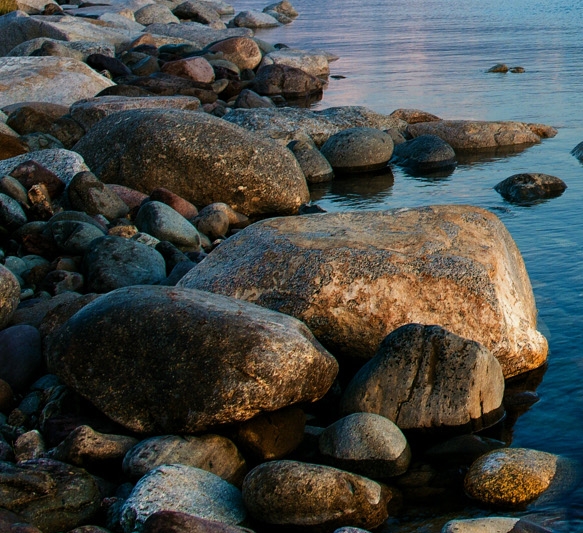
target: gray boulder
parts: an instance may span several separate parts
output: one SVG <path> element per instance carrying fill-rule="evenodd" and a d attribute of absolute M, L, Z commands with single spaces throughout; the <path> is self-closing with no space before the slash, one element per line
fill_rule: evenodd
<path fill-rule="evenodd" d="M 173 9 L 173 14 L 177 17 L 181 19 L 191 20 L 203 24 L 209 24 L 219 22 L 221 19 L 220 15 L 214 7 L 206 2 L 194 0 L 187 0 Z"/>
<path fill-rule="evenodd" d="M 103 293 L 122 287 L 133 285 L 158 283 L 166 277 L 166 271 L 164 259 L 161 254 L 151 247 L 136 241 L 114 236 L 104 236 L 94 240 L 91 245 L 83 260 L 83 267 L 86 278 L 87 289 L 92 292 Z"/>
<path fill-rule="evenodd" d="M 330 164 L 326 158 L 318 149 L 313 142 L 299 140 L 297 141 L 292 141 L 288 146 L 297 159 L 308 183 L 318 183 L 330 181 L 334 178 L 334 172 Z"/>
<path fill-rule="evenodd" d="M 404 430 L 442 430 L 450 428 L 477 431 L 499 421 L 504 413 L 502 402 L 504 391 L 504 378 L 500 365 L 494 356 L 482 345 L 455 335 L 437 326 L 425 326 L 418 324 L 410 324 L 399 328 L 386 337 L 374 358 L 361 368 L 349 384 L 342 397 L 341 411 L 348 413 L 370 412 L 384 416 Z"/>
<path fill-rule="evenodd" d="M 337 373 L 337 362 L 318 343 L 304 325 L 290 317 L 233 299 L 200 291 L 161 287 L 127 287 L 101 297 L 79 311 L 54 334 L 48 355 L 49 369 L 114 420 L 134 431 L 144 433 L 193 433 L 221 424 L 244 421 L 264 411 L 273 411 L 294 403 L 314 401 L 322 397 L 331 385 Z M 96 364 L 100 369 L 101 380 L 93 372 Z"/>
<path fill-rule="evenodd" d="M 422 135 L 409 141 L 396 145 L 394 149 L 392 162 L 407 169 L 410 173 L 421 174 L 430 173 L 452 168 L 456 165 L 456 156 L 455 152 L 451 146 L 440 138 L 434 135 Z"/>
<path fill-rule="evenodd" d="M 369 479 L 331 467 L 285 460 L 266 462 L 252 470 L 245 479 L 243 486 L 243 499 L 251 516 L 257 520 L 273 526 L 294 527 L 302 531 L 333 531 L 336 527 L 349 525 L 366 528 L 375 528 L 385 521 L 388 515 L 387 504 L 393 496 L 387 487 Z"/>
<path fill-rule="evenodd" d="M 290 18 L 295 18 L 299 16 L 298 12 L 288 0 L 282 0 L 282 1 L 266 6 L 263 11 L 274 11 L 285 15 Z"/>
<path fill-rule="evenodd" d="M 180 21 L 167 6 L 161 4 L 157 4 L 149 4 L 141 8 L 134 13 L 135 20 L 140 24 L 147 26 L 156 23 L 169 24 L 173 23 L 178 24 Z"/>
<path fill-rule="evenodd" d="M 494 189 L 504 197 L 508 201 L 519 203 L 530 202 L 557 197 L 561 195 L 566 190 L 567 186 L 564 181 L 557 177 L 545 174 L 537 173 L 523 173 L 511 176 L 496 185 Z"/>
<path fill-rule="evenodd" d="M 20 301 L 20 286 L 18 281 L 12 272 L 2 265 L 0 265 L 0 329 L 5 327 L 10 320 Z"/>
<path fill-rule="evenodd" d="M 259 94 L 264 96 L 281 95 L 285 98 L 300 98 L 311 95 L 321 93 L 325 85 L 324 81 L 299 69 L 285 65 L 277 64 L 271 64 L 260 67 L 251 85 L 252 89 Z"/>
<path fill-rule="evenodd" d="M 240 524 L 246 518 L 246 513 L 239 490 L 216 475 L 201 469 L 174 463 L 173 465 L 162 465 L 149 472 L 139 481 L 122 507 L 121 516 L 121 525 L 125 533 L 141 532 L 144 528 L 144 522 L 153 513 L 166 510 L 177 511 L 205 519 L 217 521 L 232 525 Z"/>
<path fill-rule="evenodd" d="M 260 11 L 254 10 L 247 10 L 239 13 L 233 18 L 232 24 L 237 27 L 252 28 L 252 29 L 274 27 L 279 26 L 279 22 L 273 17 Z"/>
<path fill-rule="evenodd" d="M 192 21 L 188 21 L 178 24 L 169 24 L 155 23 L 148 26 L 148 33 L 172 37 L 176 37 L 189 43 L 200 49 L 219 40 L 231 37 L 248 37 L 252 36 L 252 31 L 245 28 L 231 28 L 224 30 L 218 30 L 211 28 L 207 25 Z"/>
<path fill-rule="evenodd" d="M 23 42 L 16 46 L 6 55 L 10 57 L 20 57 L 33 55 L 52 56 L 70 57 L 84 62 L 90 55 L 99 54 L 111 57 L 115 57 L 115 47 L 106 43 L 86 41 L 65 41 L 54 39 L 47 37 L 39 37 Z"/>
<path fill-rule="evenodd" d="M 118 218 L 122 218 L 128 214 L 129 208 L 113 190 L 107 187 L 104 183 L 97 179 L 93 173 L 85 171 L 75 175 L 69 184 L 67 191 L 69 201 L 73 209 L 78 210 L 92 216 L 99 215 L 103 215 L 106 219 L 111 220 Z"/>
<path fill-rule="evenodd" d="M 245 215 L 289 214 L 297 211 L 298 207 L 310 198 L 301 168 L 289 150 L 218 118 L 206 114 L 188 111 L 152 109 L 128 111 L 104 118 L 89 131 L 74 148 L 87 162 L 95 174 L 104 182 L 120 184 L 148 193 L 160 186 L 166 187 L 196 205 L 207 205 L 214 202 L 224 202 Z M 160 154 L 160 146 L 164 146 L 164 155 Z M 144 158 L 145 154 L 158 155 Z"/>
<path fill-rule="evenodd" d="M 507 378 L 544 364 L 548 350 L 546 340 L 536 329 L 536 308 L 529 278 L 517 247 L 501 221 L 491 212 L 476 207 L 451 205 L 369 212 L 329 213 L 311 216 L 289 217 L 258 222 L 232 236 L 182 279 L 178 285 L 234 296 L 291 315 L 305 322 L 319 340 L 334 353 L 370 359 L 387 335 L 401 325 L 413 322 L 441 325 L 456 334 L 482 343 L 497 357 Z"/>
<path fill-rule="evenodd" d="M 260 67 L 273 64 L 285 65 L 299 69 L 315 77 L 327 77 L 330 73 L 329 63 L 327 58 L 323 53 L 313 52 L 302 50 L 287 48 L 271 52 L 263 57 Z"/>

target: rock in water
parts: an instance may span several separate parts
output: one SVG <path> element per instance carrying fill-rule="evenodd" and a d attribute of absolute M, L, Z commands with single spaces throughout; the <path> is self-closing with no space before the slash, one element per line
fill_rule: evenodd
<path fill-rule="evenodd" d="M 301 204 L 308 201 L 309 195 L 306 182 L 298 162 L 287 149 L 216 117 L 187 110 L 149 109 L 127 111 L 106 117 L 90 129 L 74 148 L 81 154 L 94 173 L 104 182 L 120 184 L 148 193 L 158 187 L 166 187 L 194 204 L 203 206 L 215 202 L 225 202 L 235 210 L 247 215 L 286 214 L 295 213 Z"/>
<path fill-rule="evenodd" d="M 246 420 L 263 411 L 272 411 L 295 403 L 319 399 L 329 389 L 337 373 L 337 361 L 319 345 L 304 325 L 290 317 L 230 298 L 194 290 L 156 286 L 124 288 L 102 296 L 71 317 L 56 333 L 50 344 L 48 359 L 51 370 L 115 421 L 136 432 L 189 434 L 221 424 Z"/>
<path fill-rule="evenodd" d="M 566 190 L 567 186 L 560 178 L 546 174 L 536 173 L 524 173 L 511 176 L 496 185 L 494 189 L 506 199 L 510 201 L 519 203 L 524 202 L 532 202 L 538 200 L 553 198 L 559 196 Z"/>
<path fill-rule="evenodd" d="M 409 323 L 437 324 L 460 336 L 477 341 L 486 346 L 499 361 L 507 378 L 544 364 L 548 349 L 546 340 L 536 329 L 536 309 L 531 286 L 522 258 L 508 231 L 494 214 L 478 207 L 452 205 L 360 213 L 351 212 L 272 219 L 256 223 L 230 238 L 183 278 L 178 285 L 234 296 L 296 317 L 305 322 L 317 338 L 332 352 L 370 359 L 384 338 L 397 327 Z"/>
<path fill-rule="evenodd" d="M 8 323 L 12 315 L 18 306 L 20 299 L 20 286 L 18 281 L 12 272 L 2 265 L 0 265 L 0 328 L 4 328 Z"/>

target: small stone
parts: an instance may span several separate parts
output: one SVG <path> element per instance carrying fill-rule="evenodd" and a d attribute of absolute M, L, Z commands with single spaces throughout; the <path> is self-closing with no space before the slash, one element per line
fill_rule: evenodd
<path fill-rule="evenodd" d="M 198 212 L 197 208 L 190 202 L 189 202 L 180 196 L 167 189 L 159 186 L 150 193 L 150 200 L 161 202 L 169 206 L 189 221 L 194 219 L 197 216 Z"/>
<path fill-rule="evenodd" d="M 42 184 L 33 185 L 28 192 L 28 197 L 30 205 L 30 210 L 31 218 L 38 220 L 48 220 L 55 214 L 55 210 L 51 202 L 49 191 L 45 185 L 41 183 Z"/>
<path fill-rule="evenodd" d="M 422 135 L 398 145 L 394 149 L 392 162 L 405 168 L 415 174 L 425 174 L 454 168 L 456 164 L 456 156 L 455 152 L 451 146 L 440 138 L 434 135 Z"/>
<path fill-rule="evenodd" d="M 190 79 L 196 82 L 205 83 L 213 83 L 215 80 L 215 74 L 213 68 L 204 57 L 192 57 L 175 61 L 171 61 L 164 64 L 161 70 L 166 73 Z"/>
<path fill-rule="evenodd" d="M 42 361 L 41 340 L 38 329 L 28 325 L 16 325 L 0 331 L 0 378 L 7 382 L 15 392 L 20 392 L 35 379 L 40 370 Z"/>
<path fill-rule="evenodd" d="M 5 194 L 17 201 L 23 206 L 27 207 L 29 206 L 29 202 L 27 194 L 27 189 L 17 180 L 11 176 L 5 176 L 0 179 L 0 192 Z"/>
<path fill-rule="evenodd" d="M 22 434 L 17 439 L 14 444 L 15 457 L 17 462 L 21 462 L 42 457 L 43 457 L 46 452 L 46 447 L 42 436 L 39 431 L 33 430 Z"/>
<path fill-rule="evenodd" d="M 493 188 L 507 200 L 518 203 L 527 202 L 558 197 L 566 190 L 567 186 L 564 181 L 557 177 L 545 174 L 535 173 L 514 174 L 498 184 Z"/>
<path fill-rule="evenodd" d="M 77 210 L 85 212 L 91 216 L 102 214 L 109 220 L 125 217 L 129 213 L 129 208 L 117 194 L 103 183 L 91 172 L 85 171 L 75 175 L 71 181 L 68 188 L 68 197 L 72 207 Z"/>
<path fill-rule="evenodd" d="M 490 73 L 506 73 L 509 71 L 509 67 L 506 64 L 500 63 L 491 67 L 487 72 Z"/>

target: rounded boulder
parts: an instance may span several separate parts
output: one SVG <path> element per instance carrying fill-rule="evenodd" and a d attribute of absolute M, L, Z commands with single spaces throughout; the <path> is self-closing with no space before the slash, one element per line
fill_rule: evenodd
<path fill-rule="evenodd" d="M 2 265 L 0 265 L 0 328 L 5 327 L 19 304 L 20 298 L 20 286 L 18 281 L 12 272 Z"/>

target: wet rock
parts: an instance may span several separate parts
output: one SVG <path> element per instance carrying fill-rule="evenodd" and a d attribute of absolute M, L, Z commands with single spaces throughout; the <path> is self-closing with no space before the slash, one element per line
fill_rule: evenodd
<path fill-rule="evenodd" d="M 489 73 L 506 73 L 509 71 L 509 67 L 506 64 L 500 63 L 493 66 L 486 71 Z"/>
<path fill-rule="evenodd" d="M 537 173 L 524 173 L 511 176 L 496 185 L 494 189 L 503 196 L 506 200 L 519 203 L 554 198 L 559 196 L 566 190 L 567 186 L 564 181 L 557 177 L 545 174 Z"/>
<path fill-rule="evenodd" d="M 40 371 L 42 359 L 40 334 L 37 328 L 27 325 L 18 325 L 3 329 L 0 333 L 0 373 L 0 378 L 7 382 L 15 392 L 20 392 L 33 381 Z"/>
<path fill-rule="evenodd" d="M 103 293 L 122 287 L 142 284 L 146 285 L 156 283 L 165 278 L 165 265 L 163 257 L 153 248 L 135 241 L 113 236 L 105 236 L 94 240 L 90 250 L 86 254 L 84 258 L 84 269 L 88 291 Z"/>
<path fill-rule="evenodd" d="M 359 527 L 373 528 L 378 526 L 387 519 L 387 504 L 393 495 L 387 487 L 371 480 L 360 476 L 329 467 L 293 461 L 282 460 L 265 463 L 252 470 L 245 479 L 243 486 L 243 498 L 250 515 L 257 520 L 275 526 L 292 526 L 304 531 L 332 531 L 335 527 L 351 525 Z"/>
<path fill-rule="evenodd" d="M 178 285 L 234 296 L 296 317 L 305 322 L 319 340 L 333 352 L 367 359 L 371 358 L 386 335 L 401 325 L 412 322 L 447 326 L 452 333 L 481 342 L 498 358 L 506 377 L 539 367 L 546 360 L 547 342 L 536 329 L 536 310 L 530 282 L 518 249 L 502 223 L 495 215 L 480 208 L 464 206 L 433 206 L 364 213 L 328 213 L 315 217 L 289 217 L 258 222 L 232 236 L 182 279 Z"/>
<path fill-rule="evenodd" d="M 102 215 L 109 220 L 118 218 L 122 218 L 128 214 L 129 208 L 114 191 L 109 188 L 102 182 L 91 172 L 85 171 L 75 175 L 69 184 L 68 191 L 68 198 L 72 208 L 86 213 L 91 216 Z"/>
<path fill-rule="evenodd" d="M 171 511 L 159 511 L 149 516 L 144 523 L 143 533 L 252 533 L 251 530 L 230 525 L 220 522 L 205 519 L 181 512 Z"/>
<path fill-rule="evenodd" d="M 58 331 L 52 341 L 48 359 L 51 370 L 115 421 L 136 432 L 193 433 L 220 424 L 245 421 L 264 411 L 272 411 L 302 401 L 314 401 L 322 397 L 331 385 L 337 372 L 337 363 L 315 340 L 305 326 L 293 318 L 226 297 L 193 290 L 155 286 L 149 287 L 128 287 L 103 296 L 77 313 Z M 92 370 L 97 363 L 104 380 L 97 379 Z M 132 388 L 122 385 L 129 381 L 136 384 Z M 83 338 L 83 350 L 77 341 Z M 198 387 L 191 387 L 194 379 Z"/>
<path fill-rule="evenodd" d="M 180 21 L 167 6 L 160 4 L 149 4 L 137 10 L 134 14 L 136 22 L 146 26 L 155 23 L 169 24 L 174 23 L 178 24 Z"/>
<path fill-rule="evenodd" d="M 393 156 L 392 162 L 407 169 L 414 174 L 422 174 L 435 172 L 454 167 L 457 164 L 456 159 L 456 155 L 452 147 L 440 138 L 434 135 L 422 135 L 411 140 L 395 146 Z"/>
<path fill-rule="evenodd" d="M 111 81 L 98 74 L 82 62 L 70 58 L 50 57 L 0 57 L 0 75 L 4 81 L 0 91 L 0 107 L 24 101 L 40 101 L 68 105 L 82 98 L 91 97 L 105 88 L 114 85 Z"/>
<path fill-rule="evenodd" d="M 28 522 L 32 523 L 45 533 L 56 533 L 69 530 L 92 519 L 99 509 L 100 499 L 98 487 L 94 478 L 81 469 L 51 459 L 35 459 L 15 465 L 4 462 L 0 463 L 0 506 L 19 514 Z"/>
<path fill-rule="evenodd" d="M 20 286 L 14 274 L 2 265 L 0 265 L 0 328 L 6 327 L 13 315 L 20 301 Z"/>
<path fill-rule="evenodd" d="M 203 57 L 193 57 L 175 61 L 171 61 L 164 64 L 162 68 L 162 72 L 190 79 L 196 82 L 207 83 L 213 83 L 215 80 L 215 74 L 213 68 L 207 60 Z"/>
<path fill-rule="evenodd" d="M 322 147 L 321 152 L 336 172 L 343 173 L 353 173 L 377 170 L 386 166 L 393 153 L 393 145 L 392 138 L 382 131 L 372 128 L 359 127 L 346 129 L 330 137 Z"/>
<path fill-rule="evenodd" d="M 285 65 L 299 69 L 315 77 L 325 77 L 329 76 L 330 72 L 328 60 L 324 54 L 320 53 L 294 49 L 285 48 L 270 53 L 264 56 L 261 62 L 260 67 L 273 64 Z"/>
<path fill-rule="evenodd" d="M 321 93 L 325 85 L 321 79 L 311 75 L 299 69 L 285 65 L 273 64 L 261 67 L 251 85 L 252 89 L 259 94 L 264 96 L 281 95 L 285 98 L 298 98 Z"/>
<path fill-rule="evenodd" d="M 489 517 L 485 518 L 452 520 L 445 524 L 440 533 L 552 533 L 552 530 L 531 522 L 525 519 L 514 517 Z"/>
<path fill-rule="evenodd" d="M 475 431 L 487 427 L 500 420 L 504 412 L 501 405 L 504 391 L 504 378 L 499 364 L 495 357 L 481 344 L 455 335 L 438 326 L 424 326 L 417 323 L 400 327 L 389 335 L 382 343 L 374 358 L 357 373 L 348 386 L 342 399 L 341 409 L 348 413 L 368 412 L 380 414 L 392 421 L 404 430 L 436 430 L 454 428 Z"/>
<path fill-rule="evenodd" d="M 257 43 L 252 39 L 248 37 L 235 37 L 222 40 L 208 47 L 208 52 L 223 53 L 223 59 L 235 64 L 240 70 L 247 69 L 254 69 L 260 64 L 262 57 L 261 51 Z"/>
<path fill-rule="evenodd" d="M 506 447 L 506 443 L 495 439 L 473 435 L 461 435 L 447 440 L 432 447 L 425 452 L 424 456 L 429 462 L 441 465 L 446 464 L 465 465 L 469 465 L 483 455 L 489 452 L 497 449 Z"/>
<path fill-rule="evenodd" d="M 90 130 L 74 148 L 85 158 L 95 174 L 104 182 L 113 182 L 148 192 L 162 185 L 196 205 L 206 205 L 218 201 L 228 203 L 234 209 L 244 214 L 280 214 L 293 213 L 309 197 L 305 179 L 297 162 L 289 151 L 221 119 L 195 112 L 171 110 L 137 110 L 123 112 L 103 119 Z M 159 153 L 159 142 L 165 145 L 164 157 L 143 157 L 147 153 Z M 223 154 L 220 159 L 215 158 L 217 153 Z M 182 142 L 187 137 L 188 143 Z"/>
<path fill-rule="evenodd" d="M 399 119 L 403 120 L 409 124 L 413 124 L 421 122 L 425 122 L 440 121 L 441 119 L 435 115 L 421 110 L 415 109 L 410 109 L 400 108 L 392 112 L 390 116 Z"/>
<path fill-rule="evenodd" d="M 174 464 L 160 466 L 146 474 L 138 483 L 123 506 L 121 516 L 121 526 L 126 533 L 143 530 L 146 519 L 155 512 L 164 511 L 179 511 L 190 515 L 231 525 L 239 524 L 245 519 L 246 513 L 239 490 L 219 477 L 207 471 L 183 465 Z"/>
<path fill-rule="evenodd" d="M 339 420 L 324 430 L 319 439 L 319 451 L 333 466 L 374 479 L 381 479 L 399 475 L 407 471 L 411 458 L 411 452 L 406 439 L 398 427 L 387 418 L 374 414 L 362 412 L 350 415 Z"/>
<path fill-rule="evenodd" d="M 59 118 L 68 112 L 67 106 L 42 102 L 26 102 L 10 112 L 7 122 L 7 124 L 21 135 L 37 132 L 50 133 L 51 125 Z"/>
<path fill-rule="evenodd" d="M 207 434 L 199 437 L 191 436 L 178 436 L 170 435 L 153 437 L 140 442 L 127 452 L 123 461 L 123 471 L 133 479 L 139 479 L 152 469 L 164 464 L 180 464 L 203 469 L 216 475 L 236 486 L 240 486 L 247 469 L 245 461 L 232 441 L 220 435 Z"/>
<path fill-rule="evenodd" d="M 327 160 L 312 142 L 299 140 L 300 141 L 293 141 L 287 146 L 292 150 L 300 165 L 308 183 L 318 183 L 330 181 L 334 178 L 334 173 L 330 164 Z"/>
<path fill-rule="evenodd" d="M 570 153 L 580 161 L 583 162 L 583 142 L 580 142 L 575 148 L 574 147 Z"/>
<path fill-rule="evenodd" d="M 247 10 L 239 13 L 233 18 L 232 24 L 237 27 L 252 28 L 252 29 L 274 27 L 279 26 L 279 22 L 273 17 L 265 13 L 255 10 Z"/>

